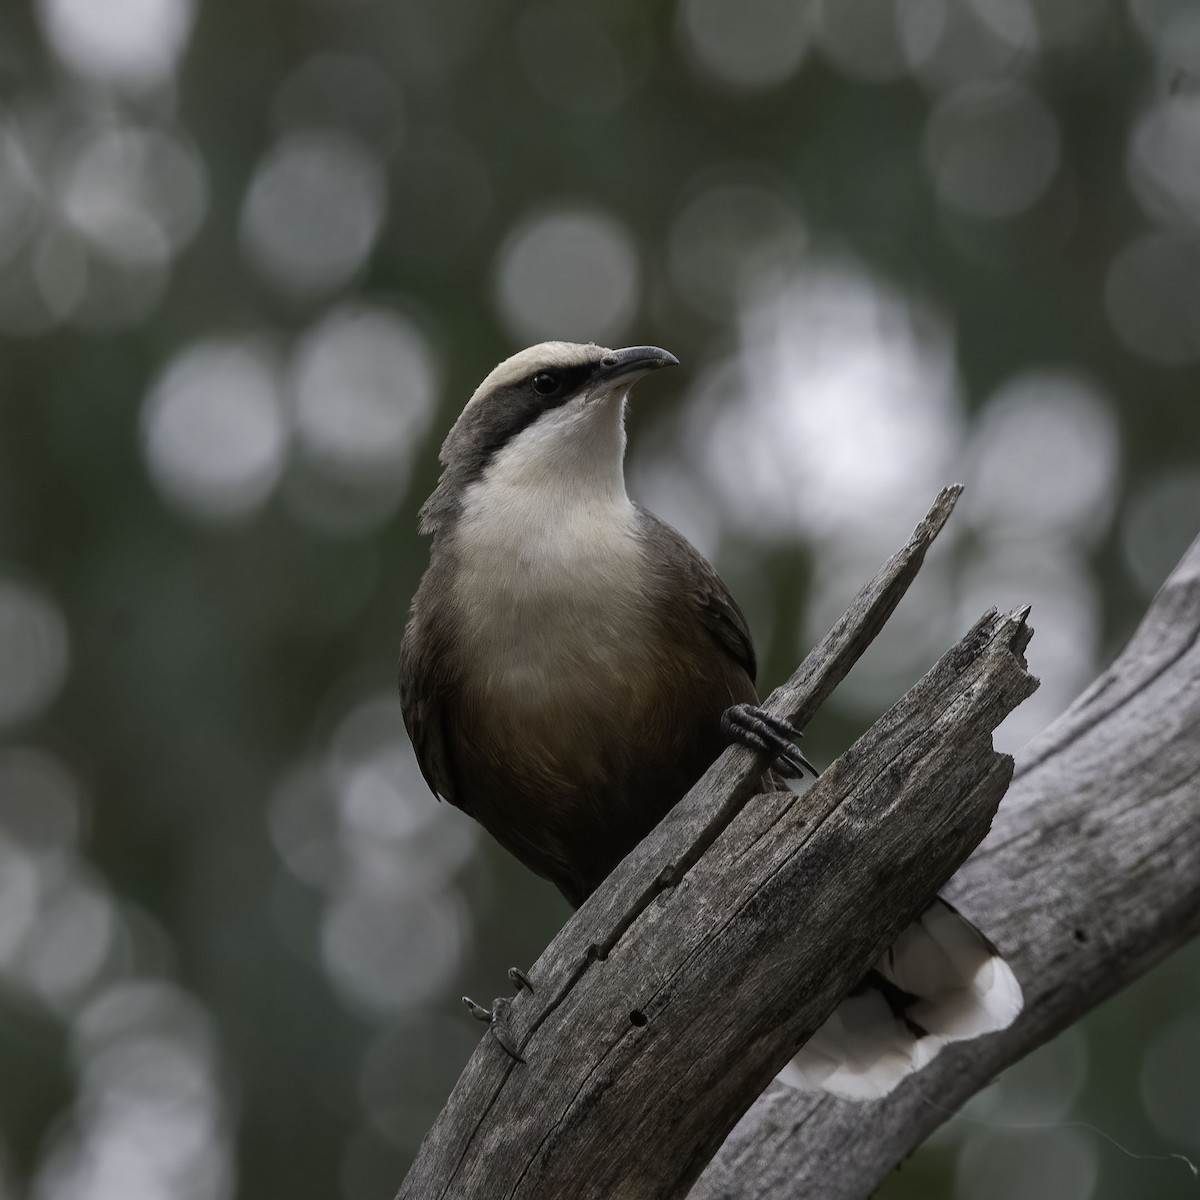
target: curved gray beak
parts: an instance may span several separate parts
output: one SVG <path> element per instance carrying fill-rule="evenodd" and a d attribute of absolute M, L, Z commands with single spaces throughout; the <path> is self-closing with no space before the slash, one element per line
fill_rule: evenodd
<path fill-rule="evenodd" d="M 603 357 L 593 375 L 593 382 L 608 384 L 632 381 L 649 372 L 666 366 L 677 365 L 679 360 L 668 351 L 652 346 L 635 346 L 610 352 Z"/>

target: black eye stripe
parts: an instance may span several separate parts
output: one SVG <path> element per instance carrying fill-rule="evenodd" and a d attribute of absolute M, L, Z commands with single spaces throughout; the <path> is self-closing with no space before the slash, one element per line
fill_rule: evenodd
<path fill-rule="evenodd" d="M 548 369 L 541 368 L 528 377 L 524 385 L 532 395 L 549 407 L 564 403 L 577 393 L 581 389 L 596 370 L 597 364 L 592 363 L 573 367 Z M 543 391 L 538 382 L 551 378 L 555 385 L 548 390 Z"/>
<path fill-rule="evenodd" d="M 443 463 L 447 460 L 448 452 L 453 444 L 453 466 L 447 467 L 437 488 L 422 510 L 423 529 L 434 530 L 454 511 L 462 490 L 483 475 L 493 457 L 505 448 L 509 442 L 545 413 L 567 403 L 579 393 L 602 364 L 598 361 L 569 367 L 540 367 L 522 379 L 502 386 L 463 413 L 443 448 Z M 548 395 L 538 394 L 533 385 L 534 377 L 551 373 L 558 381 L 559 387 Z"/>

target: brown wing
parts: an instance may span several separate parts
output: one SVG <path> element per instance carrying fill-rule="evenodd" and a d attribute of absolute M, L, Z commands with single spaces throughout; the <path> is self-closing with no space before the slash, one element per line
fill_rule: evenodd
<path fill-rule="evenodd" d="M 434 794 L 469 813 L 457 783 L 447 730 L 448 708 L 452 698 L 446 684 L 447 675 L 440 660 L 443 653 L 438 640 L 426 631 L 419 635 L 419 617 L 415 611 L 408 624 L 402 642 L 399 665 L 399 689 L 404 723 L 410 737 L 422 774 Z"/>
<path fill-rule="evenodd" d="M 638 506 L 645 521 L 643 532 L 651 546 L 651 560 L 660 570 L 678 575 L 678 594 L 686 595 L 701 623 L 721 649 L 743 668 L 752 684 L 756 675 L 756 659 L 752 640 L 744 614 L 713 567 L 682 535 L 649 512 Z"/>

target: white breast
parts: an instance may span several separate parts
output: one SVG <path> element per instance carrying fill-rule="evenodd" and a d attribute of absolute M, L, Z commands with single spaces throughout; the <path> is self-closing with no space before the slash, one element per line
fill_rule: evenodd
<path fill-rule="evenodd" d="M 645 656 L 646 599 L 639 584 L 643 576 L 642 547 L 636 535 L 637 512 L 627 498 L 575 498 L 493 482 L 468 501 L 457 531 L 459 570 L 455 587 L 456 606 L 475 681 L 487 691 L 521 705 L 526 697 L 576 702 L 589 686 L 617 675 L 632 684 Z"/>

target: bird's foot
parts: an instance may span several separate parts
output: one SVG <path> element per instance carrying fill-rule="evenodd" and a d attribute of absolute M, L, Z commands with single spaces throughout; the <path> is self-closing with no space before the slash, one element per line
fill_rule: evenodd
<path fill-rule="evenodd" d="M 490 1009 L 479 1004 L 466 995 L 461 1000 L 473 1017 L 487 1023 L 494 1038 L 509 1056 L 518 1063 L 525 1063 L 514 1038 L 507 1027 L 507 1014 L 511 1001 L 507 998 L 502 997 L 494 1000 Z"/>
<path fill-rule="evenodd" d="M 507 975 L 511 982 L 520 989 L 528 990 L 532 995 L 534 988 L 526 972 L 520 968 L 515 966 L 508 969 Z"/>
<path fill-rule="evenodd" d="M 512 1001 L 504 996 L 493 1000 L 490 1009 L 476 1002 L 468 996 L 463 996 L 461 1001 L 474 1018 L 487 1023 L 492 1034 L 498 1043 L 513 1060 L 520 1063 L 525 1063 L 514 1038 L 507 1025 L 508 1011 Z M 533 986 L 525 972 L 519 968 L 511 967 L 507 973 L 509 978 L 518 988 L 534 992 Z"/>
<path fill-rule="evenodd" d="M 820 773 L 794 743 L 802 734 L 791 725 L 762 707 L 743 703 L 731 707 L 723 713 L 721 723 L 723 732 L 739 743 L 775 756 L 774 768 L 784 775 L 798 778 L 807 770 L 815 779 Z"/>

